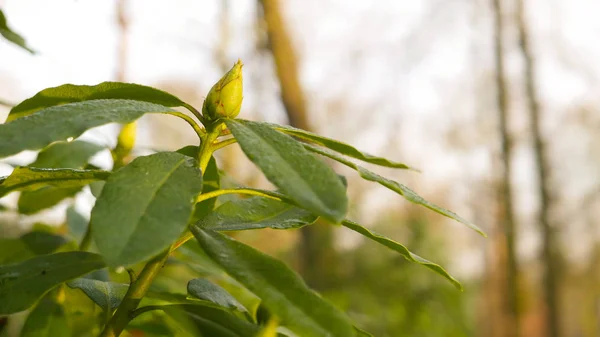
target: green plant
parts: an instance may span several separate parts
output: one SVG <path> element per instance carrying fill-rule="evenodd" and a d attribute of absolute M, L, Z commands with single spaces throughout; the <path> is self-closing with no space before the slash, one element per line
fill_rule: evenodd
<path fill-rule="evenodd" d="M 363 153 L 350 145 L 287 126 L 236 119 L 242 99 L 241 63 L 238 62 L 211 90 L 202 110 L 204 114 L 169 93 L 141 85 L 107 82 L 94 86 L 65 85 L 44 90 L 14 107 L 5 124 L 0 125 L 0 158 L 28 150 L 42 149 L 31 166 L 15 168 L 11 175 L 0 179 L 0 197 L 15 191 L 22 191 L 19 201 L 19 212 L 32 213 L 51 206 L 89 185 L 97 198 L 89 224 L 70 208 L 67 215 L 68 226 L 62 234 L 36 230 L 18 239 L 4 240 L 0 253 L 0 315 L 6 315 L 32 308 L 22 333 L 39 336 L 39 329 L 56 332 L 53 336 L 70 335 L 64 331 L 67 326 L 79 335 L 99 333 L 103 336 L 118 336 L 126 329 L 132 333 L 140 330 L 149 335 L 260 336 L 352 336 L 369 335 L 354 327 L 346 315 L 307 287 L 299 276 L 283 263 L 221 233 L 264 228 L 293 229 L 310 225 L 319 217 L 359 233 L 438 273 L 460 288 L 460 283 L 439 266 L 409 251 L 406 247 L 345 218 L 348 203 L 344 178 L 338 175 L 316 155 L 325 156 L 352 168 L 364 179 L 377 182 L 414 202 L 465 224 L 481 233 L 477 227 L 453 213 L 428 202 L 402 184 L 385 178 L 355 164 L 348 157 L 389 168 L 410 169 L 407 165 Z M 99 169 L 88 163 L 89 158 L 99 150 L 98 146 L 75 139 L 88 129 L 108 123 L 131 123 L 146 113 L 161 113 L 182 118 L 196 131 L 200 143 L 174 152 L 160 152 L 127 160 L 133 142 L 123 133 L 113 153 L 115 168 L 112 172 Z M 245 187 L 226 189 L 220 187 L 220 174 L 212 153 L 235 143 L 279 190 L 271 191 Z M 87 312 L 83 293 L 101 309 L 101 314 Z M 241 195 L 249 198 L 235 198 L 216 206 L 216 198 L 223 195 Z M 116 271 L 124 267 L 129 273 L 129 285 Z M 179 111 L 173 107 L 185 107 L 202 123 Z M 160 279 L 165 272 L 171 277 Z"/>

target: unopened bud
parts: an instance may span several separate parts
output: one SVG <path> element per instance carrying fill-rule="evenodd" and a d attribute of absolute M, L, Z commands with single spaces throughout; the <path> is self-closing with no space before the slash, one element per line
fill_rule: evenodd
<path fill-rule="evenodd" d="M 203 116 L 209 120 L 215 120 L 222 117 L 231 118 L 235 118 L 240 112 L 243 96 L 243 90 L 242 63 L 239 59 L 228 72 L 211 88 L 204 102 L 202 110 Z"/>

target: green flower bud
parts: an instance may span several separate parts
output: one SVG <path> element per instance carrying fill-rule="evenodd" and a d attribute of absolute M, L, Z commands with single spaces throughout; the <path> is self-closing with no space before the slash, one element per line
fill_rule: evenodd
<path fill-rule="evenodd" d="M 203 116 L 210 121 L 223 117 L 230 118 L 235 118 L 240 112 L 243 96 L 243 88 L 242 63 L 239 59 L 233 66 L 210 90 L 204 102 L 202 110 Z"/>

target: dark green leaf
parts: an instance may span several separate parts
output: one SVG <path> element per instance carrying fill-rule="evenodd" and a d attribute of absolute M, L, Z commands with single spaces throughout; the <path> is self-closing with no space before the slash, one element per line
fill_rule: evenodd
<path fill-rule="evenodd" d="M 247 199 L 242 199 L 226 202 L 196 224 L 200 227 L 217 231 L 238 230 L 259 229 L 263 228 L 286 229 L 297 228 L 311 224 L 318 218 L 308 211 L 280 201 L 268 198 L 260 197 L 252 197 Z"/>
<path fill-rule="evenodd" d="M 85 278 L 79 278 L 66 283 L 71 288 L 81 289 L 90 299 L 105 311 L 109 310 L 111 311 L 117 308 L 124 297 L 128 289 L 128 284 L 123 284 L 111 282 L 105 282 L 97 280 Z"/>
<path fill-rule="evenodd" d="M 301 336 L 355 336 L 355 331 L 347 316 L 307 287 L 300 277 L 280 261 L 217 232 L 207 230 L 203 230 L 196 226 L 192 226 L 192 231 L 201 246 L 209 256 L 233 277 L 256 295 L 261 298 L 265 307 L 280 318 L 282 324 Z"/>
<path fill-rule="evenodd" d="M 83 168 L 91 157 L 103 149 L 103 147 L 92 143 L 76 140 L 77 141 L 65 142 L 56 142 L 51 144 L 39 152 L 37 158 L 29 167 L 44 168 Z"/>
<path fill-rule="evenodd" d="M 343 220 L 342 225 L 354 231 L 399 253 L 409 261 L 420 264 L 430 269 L 449 280 L 454 285 L 459 289 L 463 290 L 460 282 L 450 275 L 444 268 L 439 265 L 425 259 L 409 251 L 405 246 L 379 234 L 369 230 L 357 223 L 347 220 Z"/>
<path fill-rule="evenodd" d="M 35 256 L 35 255 L 28 247 L 20 238 L 0 238 L 0 264 L 6 264 L 19 262 Z"/>
<path fill-rule="evenodd" d="M 89 184 L 90 190 L 92 194 L 95 198 L 98 198 L 105 184 L 105 181 L 96 181 Z"/>
<path fill-rule="evenodd" d="M 215 158 L 212 156 L 203 175 L 203 183 L 202 194 L 220 189 L 220 176 L 217 164 Z M 215 197 L 196 204 L 193 216 L 193 221 L 203 218 L 207 214 L 214 209 L 215 204 L 217 200 Z M 196 159 L 199 150 L 197 146 L 187 146 L 175 151 L 177 152 Z"/>
<path fill-rule="evenodd" d="M 89 101 L 79 102 L 46 108 L 24 118 L 19 118 L 5 124 L 0 124 L 0 158 L 16 154 L 24 150 L 34 150 L 42 148 L 53 142 L 65 140 L 71 137 L 74 138 L 79 136 L 88 129 L 110 123 L 131 123 L 146 113 L 157 113 L 174 111 L 166 106 L 145 102 L 121 99 L 100 99 Z"/>
<path fill-rule="evenodd" d="M 43 297 L 28 316 L 21 332 L 21 337 L 71 337 L 71 332 L 65 311 L 61 305 L 56 302 L 54 294 L 50 293 Z"/>
<path fill-rule="evenodd" d="M 27 215 L 33 214 L 56 205 L 66 198 L 74 197 L 82 188 L 82 186 L 63 188 L 49 186 L 45 186 L 35 190 L 22 192 L 18 201 L 18 207 L 19 213 Z"/>
<path fill-rule="evenodd" d="M 208 193 L 220 189 L 220 176 L 216 161 L 214 157 L 211 157 L 203 176 L 203 186 L 202 193 Z M 198 220 L 204 218 L 210 212 L 214 210 L 215 204 L 218 198 L 212 198 L 196 204 L 194 209 L 193 220 Z"/>
<path fill-rule="evenodd" d="M 162 152 L 136 159 L 110 176 L 97 200 L 91 215 L 92 236 L 100 252 L 110 266 L 131 265 L 145 260 L 161 252 L 177 239 L 185 229 L 192 214 L 195 199 L 202 189 L 202 175 L 194 160 L 181 154 L 173 152 Z"/>
<path fill-rule="evenodd" d="M 22 37 L 11 29 L 9 27 L 4 13 L 0 9 L 0 34 L 7 40 L 17 45 L 33 54 L 36 53 L 27 46 L 26 42 L 23 37 Z"/>
<path fill-rule="evenodd" d="M 342 154 L 362 161 L 381 166 L 393 168 L 406 169 L 414 169 L 402 163 L 391 161 L 385 158 L 371 155 L 360 151 L 351 145 L 329 138 L 325 137 L 300 129 L 289 126 L 280 125 L 268 123 L 261 123 L 280 131 L 306 141 L 323 146 L 329 149 Z"/>
<path fill-rule="evenodd" d="M 335 172 L 323 162 L 304 149 L 301 144 L 289 136 L 281 133 L 259 123 L 241 120 L 226 120 L 227 125 L 237 140 L 247 157 L 256 164 L 270 181 L 299 205 L 317 215 L 321 215 L 335 222 L 343 220 L 347 210 L 347 203 L 346 191 L 341 181 Z"/>
<path fill-rule="evenodd" d="M 71 207 L 67 208 L 66 215 L 66 221 L 69 232 L 79 243 L 82 240 L 87 230 L 88 224 L 88 220 L 76 211 L 72 205 Z"/>
<path fill-rule="evenodd" d="M 20 263 L 0 266 L 0 314 L 9 314 L 25 310 L 35 303 L 44 293 L 61 283 L 104 267 L 104 263 L 99 255 L 85 252 L 73 251 L 35 257 Z"/>
<path fill-rule="evenodd" d="M 225 310 L 209 306 L 189 304 L 187 305 L 166 305 L 160 307 L 173 318 L 177 318 L 182 310 L 186 313 L 188 317 L 194 324 L 197 330 L 193 333 L 199 333 L 203 336 L 226 337 L 255 337 L 259 330 L 259 326 L 253 324 Z"/>
<path fill-rule="evenodd" d="M 453 212 L 445 209 L 429 202 L 404 185 L 381 176 L 358 165 L 344 158 L 338 154 L 323 148 L 308 144 L 303 145 L 309 150 L 322 155 L 333 159 L 357 171 L 362 178 L 366 180 L 376 182 L 389 189 L 399 194 L 409 201 L 423 206 L 440 214 L 464 224 L 470 228 L 476 231 L 481 235 L 486 236 L 484 232 L 476 225 Z"/>
<path fill-rule="evenodd" d="M 65 238 L 59 235 L 54 234 L 42 231 L 33 231 L 22 235 L 20 239 L 24 242 L 30 251 L 37 255 L 49 254 L 55 251 L 60 247 L 68 242 Z"/>
<path fill-rule="evenodd" d="M 42 90 L 31 98 L 27 99 L 11 109 L 7 122 L 32 114 L 37 111 L 44 108 L 71 103 L 103 99 L 124 99 L 152 103 L 170 107 L 184 106 L 186 104 L 169 93 L 153 88 L 136 84 L 113 82 L 105 82 L 92 86 L 67 84 Z"/>
<path fill-rule="evenodd" d="M 205 279 L 196 278 L 189 281 L 187 287 L 188 294 L 198 299 L 208 301 L 214 303 L 219 306 L 230 309 L 236 309 L 240 311 L 246 311 L 246 309 L 230 294 L 224 289 Z"/>
<path fill-rule="evenodd" d="M 74 141 L 72 142 L 57 142 L 40 151 L 36 160 L 30 167 L 45 168 L 83 168 L 86 164 L 90 157 L 102 149 L 102 147 L 98 145 L 82 141 Z M 66 198 L 72 197 L 80 191 L 82 186 L 67 188 L 62 188 L 50 186 L 44 186 L 38 189 L 21 193 L 18 203 L 19 212 L 23 214 L 32 214 L 55 205 Z"/>
<path fill-rule="evenodd" d="M 0 197 L 1 197 L 13 191 L 22 190 L 30 190 L 39 188 L 46 185 L 68 188 L 83 186 L 97 180 L 103 180 L 108 178 L 110 172 L 99 170 L 54 169 L 45 169 L 26 167 L 16 167 L 9 177 L 0 178 Z"/>

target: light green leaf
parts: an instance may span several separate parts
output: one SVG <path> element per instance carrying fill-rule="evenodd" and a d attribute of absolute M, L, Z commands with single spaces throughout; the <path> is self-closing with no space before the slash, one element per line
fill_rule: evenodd
<path fill-rule="evenodd" d="M 317 215 L 321 215 L 328 219 L 337 223 L 344 219 L 348 203 L 344 186 L 338 176 L 330 167 L 303 148 L 301 143 L 288 136 L 259 123 L 241 120 L 226 120 L 225 122 L 249 159 L 256 164 L 270 181 L 300 206 Z"/>
<path fill-rule="evenodd" d="M 104 263 L 99 255 L 87 252 L 73 251 L 35 257 L 20 263 L 0 266 L 0 314 L 12 314 L 26 309 L 33 305 L 43 294 L 57 285 L 95 270 L 105 267 Z"/>
<path fill-rule="evenodd" d="M 88 159 L 103 148 L 98 145 L 82 141 L 73 141 L 71 142 L 57 142 L 40 151 L 36 160 L 30 167 L 45 168 L 83 168 L 89 160 Z M 25 214 L 32 214 L 55 205 L 66 198 L 72 197 L 78 193 L 83 186 L 79 186 L 68 188 L 64 188 L 49 186 L 44 186 L 38 189 L 21 193 L 18 202 L 18 208 L 20 213 Z"/>
<path fill-rule="evenodd" d="M 64 308 L 54 300 L 55 295 L 50 293 L 43 297 L 28 316 L 22 329 L 20 337 L 71 337 L 71 332 L 68 323 Z"/>
<path fill-rule="evenodd" d="M 195 298 L 211 302 L 221 307 L 229 309 L 235 309 L 241 311 L 246 311 L 243 305 L 238 302 L 235 298 L 224 289 L 217 285 L 205 279 L 196 278 L 189 281 L 187 287 L 188 294 Z"/>
<path fill-rule="evenodd" d="M 0 124 L 0 158 L 16 154 L 24 150 L 34 150 L 42 148 L 53 142 L 65 140 L 71 137 L 76 138 L 88 129 L 110 123 L 131 123 L 146 113 L 158 113 L 174 111 L 166 106 L 145 102 L 121 99 L 99 99 L 88 101 L 72 103 L 46 108 L 24 118 L 19 118 L 5 124 Z"/>
<path fill-rule="evenodd" d="M 261 123 L 284 133 L 315 144 L 322 146 L 339 153 L 362 161 L 381 166 L 393 168 L 406 169 L 414 169 L 403 163 L 395 162 L 385 158 L 371 155 L 361 151 L 350 145 L 330 138 L 325 137 L 300 129 L 289 126 L 267 123 Z"/>
<path fill-rule="evenodd" d="M 483 236 L 486 236 L 484 232 L 477 226 L 471 222 L 461 217 L 455 213 L 438 206 L 426 200 L 404 185 L 381 176 L 358 165 L 344 158 L 338 154 L 323 148 L 318 147 L 310 144 L 304 144 L 305 148 L 311 151 L 333 159 L 357 171 L 358 173 L 363 179 L 376 182 L 389 189 L 399 194 L 409 201 L 418 204 L 463 224 L 474 230 Z"/>
<path fill-rule="evenodd" d="M 420 264 L 432 270 L 450 281 L 455 286 L 462 291 L 461 283 L 453 277 L 441 266 L 423 258 L 409 251 L 405 246 L 377 233 L 373 232 L 357 223 L 347 220 L 343 220 L 342 225 L 366 237 L 391 249 L 399 253 L 409 261 Z"/>
<path fill-rule="evenodd" d="M 103 180 L 108 178 L 110 172 L 99 170 L 54 169 L 45 169 L 26 167 L 16 167 L 10 176 L 0 178 L 0 197 L 14 191 L 23 190 L 31 190 L 39 188 L 46 185 L 68 188 L 83 186 L 97 180 Z"/>
<path fill-rule="evenodd" d="M 4 13 L 0 9 L 0 34 L 7 40 L 11 42 L 28 51 L 33 54 L 35 54 L 35 52 L 27 46 L 26 42 L 23 37 L 22 37 L 11 29 L 9 27 Z"/>
<path fill-rule="evenodd" d="M 163 152 L 147 156 L 139 157 L 110 176 L 97 200 L 91 215 L 92 236 L 100 252 L 110 266 L 131 265 L 145 260 L 163 251 L 180 236 L 185 229 L 192 214 L 195 199 L 202 189 L 202 176 L 193 159 L 174 152 Z"/>
<path fill-rule="evenodd" d="M 85 278 L 79 278 L 66 283 L 70 288 L 82 290 L 90 299 L 105 311 L 109 310 L 112 311 L 118 307 L 125 295 L 128 289 L 128 285 L 119 283 L 107 282 Z"/>
<path fill-rule="evenodd" d="M 182 305 L 165 305 L 160 307 L 164 312 L 175 319 L 180 319 L 182 310 L 186 313 L 188 318 L 194 323 L 194 328 L 193 335 L 211 336 L 218 337 L 255 337 L 260 327 L 237 316 L 226 310 L 213 307 L 195 304 L 186 304 Z"/>
<path fill-rule="evenodd" d="M 251 198 L 229 201 L 220 206 L 213 212 L 209 214 L 196 224 L 201 228 L 219 231 L 258 229 L 264 228 L 283 229 L 299 228 L 313 223 L 318 217 L 308 211 L 277 200 L 261 197 L 251 197 Z"/>
<path fill-rule="evenodd" d="M 25 100 L 10 110 L 7 122 L 29 115 L 44 108 L 71 103 L 103 99 L 122 99 L 146 102 L 160 105 L 170 107 L 184 106 L 186 103 L 174 96 L 164 91 L 149 87 L 136 84 L 113 82 L 105 82 L 92 86 L 67 84 L 42 90 L 32 97 Z"/>
<path fill-rule="evenodd" d="M 205 252 L 230 275 L 259 297 L 266 308 L 280 318 L 282 324 L 299 335 L 307 337 L 316 336 L 355 336 L 355 331 L 347 316 L 306 286 L 300 277 L 283 263 L 267 255 L 217 232 L 201 229 L 196 226 L 192 226 L 191 230 Z"/>

